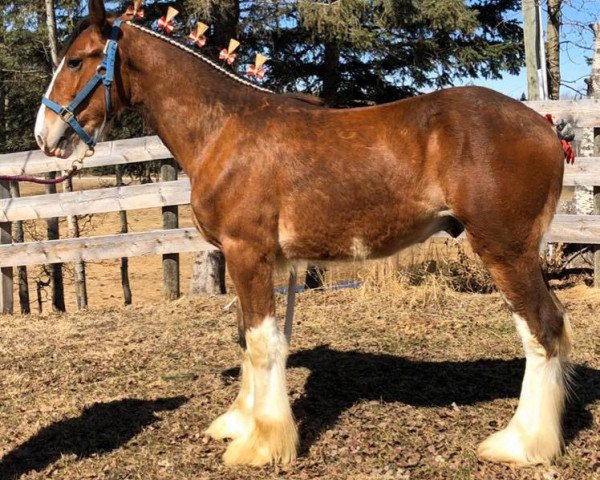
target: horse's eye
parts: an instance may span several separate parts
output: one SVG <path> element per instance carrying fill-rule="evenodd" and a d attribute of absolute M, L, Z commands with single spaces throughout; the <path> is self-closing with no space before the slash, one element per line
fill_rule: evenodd
<path fill-rule="evenodd" d="M 72 70 L 76 70 L 80 68 L 82 64 L 82 60 L 78 58 L 75 58 L 68 60 L 67 64 L 68 68 Z"/>

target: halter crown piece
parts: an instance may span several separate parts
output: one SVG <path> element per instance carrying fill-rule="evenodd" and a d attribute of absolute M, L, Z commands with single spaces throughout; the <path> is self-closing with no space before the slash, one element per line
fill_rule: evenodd
<path fill-rule="evenodd" d="M 114 22 L 110 38 L 107 42 L 104 49 L 104 57 L 95 74 L 89 81 L 77 94 L 68 106 L 62 106 L 46 97 L 42 97 L 42 104 L 57 114 L 64 122 L 68 124 L 88 147 L 90 151 L 85 155 L 93 154 L 94 148 L 97 142 L 95 138 L 87 133 L 78 121 L 75 113 L 77 109 L 96 89 L 102 83 L 105 87 L 105 114 L 107 118 L 110 116 L 111 106 L 111 87 L 115 74 L 115 67 L 118 49 L 118 42 L 121 31 L 121 20 L 117 18 Z"/>

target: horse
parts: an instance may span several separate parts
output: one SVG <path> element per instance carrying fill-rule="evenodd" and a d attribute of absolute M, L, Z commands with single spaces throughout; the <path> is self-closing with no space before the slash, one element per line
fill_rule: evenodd
<path fill-rule="evenodd" d="M 138 110 L 158 134 L 190 179 L 192 212 L 198 229 L 209 242 L 221 249 L 238 296 L 241 355 L 240 392 L 230 408 L 211 423 L 205 433 L 214 439 L 231 439 L 222 458 L 226 464 L 260 465 L 291 462 L 297 457 L 298 433 L 287 393 L 285 374 L 288 344 L 276 321 L 273 274 L 278 264 L 387 257 L 442 230 L 463 231 L 489 271 L 513 316 L 524 349 L 526 364 L 518 406 L 508 425 L 480 443 L 478 454 L 483 459 L 524 465 L 550 463 L 563 449 L 561 422 L 566 397 L 570 330 L 567 314 L 545 281 L 539 258 L 539 246 L 554 214 L 562 186 L 565 156 L 555 130 L 547 120 L 521 103 L 489 89 L 477 87 L 452 88 L 383 105 L 343 109 L 327 108 L 313 102 L 270 91 L 237 75 L 203 55 L 134 22 L 132 16 L 108 16 L 102 0 L 89 0 L 89 18 L 77 31 L 53 77 L 37 116 L 35 136 L 40 148 L 49 156 L 87 155 L 112 118 L 127 108 Z"/>

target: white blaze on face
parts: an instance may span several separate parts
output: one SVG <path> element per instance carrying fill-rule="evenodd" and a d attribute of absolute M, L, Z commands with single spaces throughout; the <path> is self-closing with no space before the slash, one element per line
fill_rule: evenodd
<path fill-rule="evenodd" d="M 40 140 L 46 144 L 47 144 L 47 133 L 48 127 L 46 124 L 46 113 L 47 107 L 42 103 L 38 112 L 34 131 L 36 139 Z M 47 90 L 45 95 L 48 99 L 51 94 L 55 84 L 57 77 L 61 71 L 64 65 L 65 60 L 63 59 L 54 73 L 53 77 Z"/>

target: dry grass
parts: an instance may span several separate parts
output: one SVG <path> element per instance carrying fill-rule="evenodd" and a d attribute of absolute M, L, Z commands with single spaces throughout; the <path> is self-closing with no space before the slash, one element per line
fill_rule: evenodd
<path fill-rule="evenodd" d="M 184 299 L 160 304 L 160 257 L 133 258 L 130 264 L 135 306 L 120 309 L 118 261 L 87 265 L 91 311 L 77 314 L 0 318 L 0 361 L 3 366 L 0 395 L 0 480 L 9 479 L 264 479 L 268 478 L 386 480 L 417 479 L 600 479 L 600 346 L 596 316 L 600 302 L 600 293 L 582 286 L 558 292 L 570 311 L 575 334 L 576 393 L 566 417 L 567 450 L 554 466 L 522 469 L 479 462 L 475 456 L 476 444 L 506 424 L 515 408 L 523 370 L 522 352 L 509 316 L 497 294 L 468 293 L 492 290 L 487 273 L 465 248 L 454 242 L 432 242 L 384 262 L 328 265 L 326 281 L 331 286 L 341 279 L 356 279 L 364 284 L 362 289 L 300 293 L 288 377 L 294 412 L 300 424 L 303 445 L 298 462 L 287 468 L 227 469 L 219 462 L 225 443 L 203 441 L 203 429 L 232 402 L 238 390 L 235 315 L 222 309 L 233 297 Z M 135 232 L 160 227 L 160 212 L 156 209 L 130 212 L 130 226 Z M 108 234 L 118 231 L 117 214 L 95 216 L 90 234 Z M 192 256 L 182 256 L 184 292 Z M 182 225 L 190 225 L 189 211 L 182 209 Z M 73 309 L 73 294 L 68 290 L 69 309 Z M 277 284 L 284 285 L 287 279 L 282 273 Z M 284 312 L 283 298 L 279 298 L 279 312 Z"/>
<path fill-rule="evenodd" d="M 238 388 L 234 314 L 222 309 L 231 297 L 183 299 L 174 303 L 99 310 L 64 316 L 0 317 L 0 358 L 3 368 L 0 408 L 0 479 L 255 479 L 278 478 L 303 479 L 600 479 L 600 348 L 596 318 L 600 294 L 583 286 L 558 293 L 571 311 L 575 333 L 576 394 L 566 419 L 567 449 L 555 466 L 521 469 L 479 462 L 474 453 L 478 442 L 507 423 L 516 405 L 523 367 L 522 354 L 508 314 L 497 295 L 465 294 L 441 286 L 434 297 L 431 289 L 388 281 L 383 286 L 371 280 L 362 289 L 305 293 L 298 296 L 298 311 L 288 376 L 293 408 L 301 427 L 302 451 L 297 463 L 287 468 L 229 469 L 221 466 L 222 442 L 203 442 L 203 429 L 232 402 Z"/>

